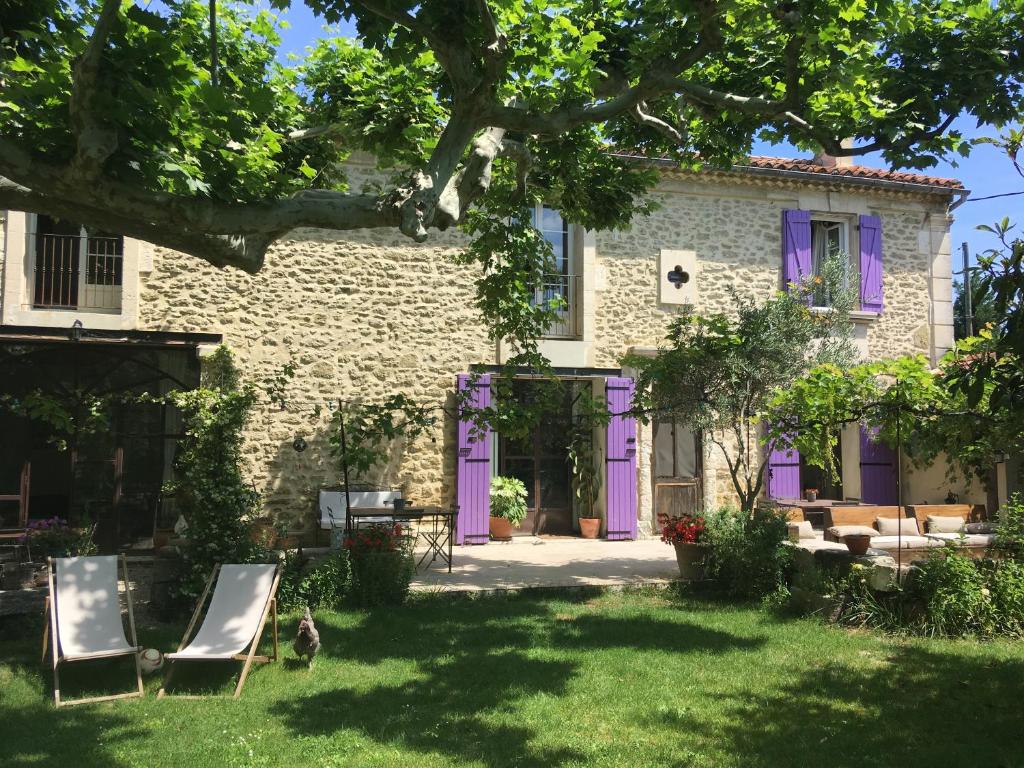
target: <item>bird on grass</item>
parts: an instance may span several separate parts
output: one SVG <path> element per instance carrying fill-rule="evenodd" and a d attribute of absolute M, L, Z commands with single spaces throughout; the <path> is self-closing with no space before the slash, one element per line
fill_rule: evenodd
<path fill-rule="evenodd" d="M 313 621 L 308 605 L 298 627 L 298 633 L 293 645 L 293 649 L 299 659 L 306 657 L 311 668 L 314 657 L 320 649 L 320 642 L 319 633 Z"/>

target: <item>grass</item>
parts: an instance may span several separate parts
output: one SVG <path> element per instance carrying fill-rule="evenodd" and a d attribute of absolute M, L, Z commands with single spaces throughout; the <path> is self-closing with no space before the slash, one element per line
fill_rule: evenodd
<path fill-rule="evenodd" d="M 146 699 L 54 710 L 46 670 L 39 666 L 36 627 L 5 627 L 0 638 L 0 760 L 4 766 L 319 766 L 838 766 L 1024 766 L 1024 650 L 1020 644 L 909 640 L 841 631 L 810 620 L 784 620 L 750 607 L 710 602 L 661 591 L 588 597 L 519 597 L 456 601 L 434 596 L 397 610 L 318 614 L 324 649 L 311 670 L 289 661 L 256 669 L 241 699 L 155 700 L 159 679 L 149 680 Z M 231 690 L 228 669 L 197 668 L 181 678 L 183 687 Z M 62 686 L 68 694 L 94 690 L 103 673 L 102 664 L 70 676 Z M 143 628 L 140 640 L 166 649 L 174 645 L 178 629 Z M 131 681 L 129 666 L 110 662 L 109 679 Z M 296 622 L 285 620 L 285 649 Z"/>

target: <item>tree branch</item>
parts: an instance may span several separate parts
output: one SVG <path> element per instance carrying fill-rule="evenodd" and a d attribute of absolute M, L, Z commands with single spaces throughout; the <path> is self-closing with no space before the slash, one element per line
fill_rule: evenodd
<path fill-rule="evenodd" d="M 72 84 L 69 107 L 72 131 L 76 141 L 76 151 L 68 172 L 83 179 L 92 178 L 100 172 L 104 163 L 117 148 L 117 133 L 104 125 L 98 116 L 95 103 L 102 60 L 109 36 L 118 19 L 121 4 L 120 0 L 104 0 L 85 51 L 73 67 Z"/>
<path fill-rule="evenodd" d="M 680 131 L 670 124 L 646 112 L 647 107 L 645 102 L 640 101 L 632 108 L 631 113 L 634 119 L 640 124 L 651 128 L 677 144 L 684 144 L 684 137 Z"/>

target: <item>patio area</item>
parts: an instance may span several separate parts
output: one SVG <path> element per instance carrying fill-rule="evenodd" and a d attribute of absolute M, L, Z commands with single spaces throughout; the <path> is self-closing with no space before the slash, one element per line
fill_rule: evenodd
<path fill-rule="evenodd" d="M 666 584 L 679 576 L 673 548 L 656 539 L 628 541 L 586 540 L 575 538 L 540 537 L 518 537 L 507 543 L 494 542 L 480 546 L 463 546 L 454 548 L 452 574 L 438 560 L 429 568 L 419 569 L 411 587 L 416 591 L 445 591 L 483 593 L 536 588 L 615 587 Z"/>

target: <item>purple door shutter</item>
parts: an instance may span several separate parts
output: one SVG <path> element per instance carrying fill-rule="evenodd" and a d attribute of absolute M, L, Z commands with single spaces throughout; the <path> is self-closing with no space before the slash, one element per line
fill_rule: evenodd
<path fill-rule="evenodd" d="M 810 212 L 796 209 L 782 210 L 783 219 L 782 248 L 783 268 L 782 273 L 783 287 L 788 289 L 789 283 L 799 283 L 801 279 L 810 276 L 812 270 L 811 247 L 811 221 Z"/>
<path fill-rule="evenodd" d="M 458 515 L 456 529 L 456 540 L 458 544 L 486 544 L 489 539 L 489 501 L 491 433 L 487 427 L 481 435 L 474 435 L 473 421 L 469 417 L 458 420 L 457 460 L 456 473 Z M 490 375 L 480 375 L 474 383 L 470 374 L 458 374 L 457 387 L 460 392 L 472 387 L 474 391 L 467 401 L 471 407 L 483 408 L 490 405 Z"/>
<path fill-rule="evenodd" d="M 802 494 L 800 486 L 800 453 L 794 448 L 786 449 L 773 447 L 768 456 L 767 496 L 774 499 L 785 498 L 800 498 Z"/>
<path fill-rule="evenodd" d="M 873 439 L 875 430 L 869 430 L 861 426 L 860 431 L 860 454 L 861 498 L 865 502 L 883 505 L 897 505 L 898 501 L 895 452 L 886 445 Z"/>
<path fill-rule="evenodd" d="M 862 311 L 881 312 L 883 308 L 883 273 L 882 228 L 880 218 L 875 216 L 861 216 L 859 220 L 860 262 L 860 298 Z"/>
<path fill-rule="evenodd" d="M 631 409 L 634 389 L 633 379 L 626 377 L 611 377 L 606 380 L 606 392 L 607 406 L 611 415 L 606 432 L 606 535 L 609 540 L 637 539 L 637 475 L 636 452 L 636 421 L 634 417 L 624 414 Z"/>

